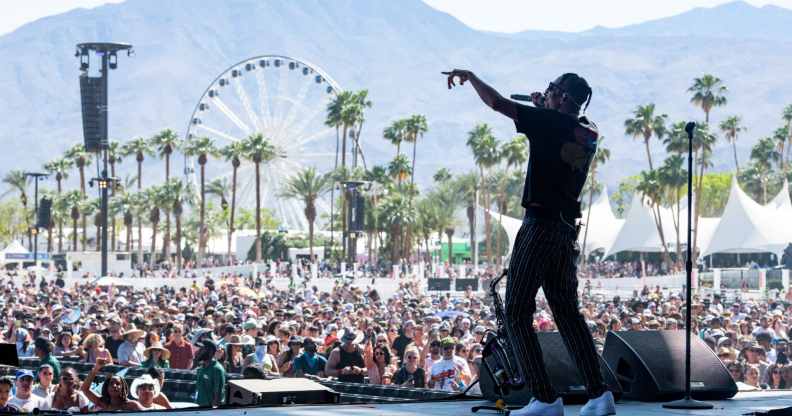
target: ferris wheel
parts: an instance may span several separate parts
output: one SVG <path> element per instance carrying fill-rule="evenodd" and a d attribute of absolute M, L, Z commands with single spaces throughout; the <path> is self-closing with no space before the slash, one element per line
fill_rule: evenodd
<path fill-rule="evenodd" d="M 277 55 L 263 55 L 247 59 L 230 66 L 214 79 L 203 93 L 191 116 L 185 137 L 189 140 L 196 137 L 210 137 L 219 148 L 257 133 L 262 134 L 275 148 L 279 156 L 272 161 L 261 165 L 261 206 L 269 210 L 282 225 L 291 230 L 307 230 L 308 226 L 303 213 L 304 207 L 302 201 L 279 197 L 288 179 L 305 167 L 315 167 L 320 174 L 333 169 L 337 148 L 334 128 L 327 127 L 324 122 L 327 106 L 340 91 L 338 84 L 320 68 L 303 60 Z M 255 207 L 255 171 L 252 163 L 244 161 L 237 172 L 237 206 L 247 208 Z M 230 164 L 220 161 L 214 164 L 214 177 L 227 177 L 230 184 L 232 173 Z M 196 183 L 197 162 L 191 158 L 185 158 L 185 173 L 192 184 Z M 317 210 L 321 213 L 329 212 L 329 199 L 320 199 L 317 203 Z M 216 169 L 222 163 L 222 170 Z"/>

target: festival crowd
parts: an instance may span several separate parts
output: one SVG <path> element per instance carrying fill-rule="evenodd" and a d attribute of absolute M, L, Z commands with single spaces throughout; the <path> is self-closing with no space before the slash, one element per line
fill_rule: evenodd
<path fill-rule="evenodd" d="M 356 287 L 340 278 L 330 292 L 322 292 L 308 283 L 280 291 L 268 279 L 223 275 L 178 290 L 166 284 L 156 289 L 136 289 L 131 286 L 99 287 L 88 281 L 68 288 L 61 279 L 28 277 L 21 279 L 2 278 L 0 342 L 14 344 L 19 357 L 39 357 L 38 369 L 18 369 L 13 378 L 0 378 L 0 412 L 44 410 L 139 410 L 166 409 L 175 407 L 163 391 L 163 368 L 196 371 L 195 403 L 200 406 L 223 405 L 227 380 L 233 375 L 329 378 L 352 383 L 385 384 L 459 392 L 469 387 L 478 376 L 478 366 L 487 332 L 497 329 L 494 309 L 487 293 L 469 290 L 455 295 L 426 291 L 426 283 L 404 278 L 397 293 L 385 298 L 377 291 L 375 280 L 370 287 Z M 728 305 L 717 295 L 693 299 L 693 331 L 719 356 L 742 389 L 782 389 L 792 385 L 789 341 L 792 309 L 786 300 L 751 301 L 738 299 Z M 635 292 L 629 299 L 582 292 L 580 307 L 601 350 L 607 331 L 641 331 L 682 329 L 684 325 L 684 300 L 681 294 L 655 288 Z M 146 369 L 129 387 L 123 376 L 102 374 L 103 367 L 110 364 Z M 551 310 L 539 298 L 534 323 L 537 331 L 555 331 Z M 94 368 L 84 377 L 67 363 L 88 363 Z"/>

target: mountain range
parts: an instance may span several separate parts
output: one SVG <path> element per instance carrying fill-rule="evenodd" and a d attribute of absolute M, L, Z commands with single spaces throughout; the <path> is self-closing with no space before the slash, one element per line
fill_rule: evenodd
<path fill-rule="evenodd" d="M 135 45 L 136 56 L 122 59 L 118 71 L 112 72 L 110 100 L 111 136 L 121 141 L 152 134 L 168 126 L 181 133 L 206 85 L 228 65 L 255 55 L 278 54 L 299 57 L 319 65 L 346 89 L 368 89 L 372 104 L 362 139 L 369 159 L 384 164 L 393 154 L 392 146 L 381 138 L 382 129 L 392 120 L 415 113 L 427 116 L 430 129 L 419 146 L 416 179 L 426 185 L 437 168 L 445 166 L 459 173 L 473 168 L 472 156 L 465 145 L 466 133 L 478 122 L 490 123 L 500 140 L 514 136 L 514 124 L 483 106 L 470 87 L 448 91 L 440 71 L 455 68 L 469 68 L 506 95 L 544 89 L 548 82 L 563 72 L 576 72 L 589 79 L 594 91 L 589 116 L 597 123 L 613 156 L 601 171 L 612 190 L 623 176 L 637 173 L 646 166 L 642 143 L 624 135 L 623 122 L 637 105 L 652 102 L 672 120 L 703 119 L 702 111 L 691 104 L 687 90 L 694 78 L 709 72 L 723 79 L 728 88 L 728 105 L 711 112 L 715 124 L 730 114 L 741 115 L 748 129 L 737 142 L 741 159 L 747 159 L 751 145 L 780 126 L 781 109 L 792 102 L 792 11 L 775 6 L 755 7 L 741 1 L 620 28 L 598 28 L 576 33 L 530 31 L 510 34 L 477 31 L 418 0 L 128 0 L 123 3 L 72 11 L 34 21 L 0 37 L 0 113 L 2 117 L 0 174 L 9 169 L 39 169 L 41 164 L 59 155 L 72 144 L 82 140 L 77 62 L 73 46 L 85 41 L 122 41 Z M 715 153 L 715 171 L 732 169 L 730 147 L 722 141 Z M 653 143 L 653 152 L 661 158 L 662 145 Z M 131 172 L 133 163 L 124 163 Z"/>

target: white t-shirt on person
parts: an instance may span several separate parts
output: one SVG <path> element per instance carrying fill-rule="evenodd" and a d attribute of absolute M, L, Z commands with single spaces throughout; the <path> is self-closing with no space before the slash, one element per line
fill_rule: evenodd
<path fill-rule="evenodd" d="M 432 364 L 430 375 L 430 379 L 441 374 L 446 374 L 439 380 L 435 381 L 434 385 L 434 389 L 448 391 L 457 391 L 461 390 L 460 383 L 462 380 L 462 375 L 468 373 L 469 375 L 469 369 L 466 362 L 460 357 L 455 357 L 452 359 L 443 359 Z"/>
<path fill-rule="evenodd" d="M 46 399 L 32 394 L 26 399 L 22 399 L 16 396 L 15 396 L 8 401 L 8 403 L 20 409 L 20 412 L 24 413 L 28 413 L 33 412 L 34 409 L 38 409 L 42 410 L 46 408 Z"/>

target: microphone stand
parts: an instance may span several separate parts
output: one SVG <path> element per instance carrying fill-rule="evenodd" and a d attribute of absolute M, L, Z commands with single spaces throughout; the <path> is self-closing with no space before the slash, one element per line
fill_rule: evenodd
<path fill-rule="evenodd" d="M 693 132 L 696 126 L 696 122 L 688 122 L 685 127 L 689 142 L 688 167 L 688 209 L 687 218 L 688 222 L 687 231 L 686 288 L 686 323 L 685 327 L 686 335 L 685 387 L 685 397 L 682 399 L 662 404 L 663 408 L 672 409 L 690 409 L 697 410 L 714 408 L 712 404 L 692 399 L 691 394 L 691 337 L 692 315 L 691 307 L 692 289 L 692 249 L 691 245 L 692 223 L 692 186 L 693 164 L 692 158 L 693 150 Z"/>

